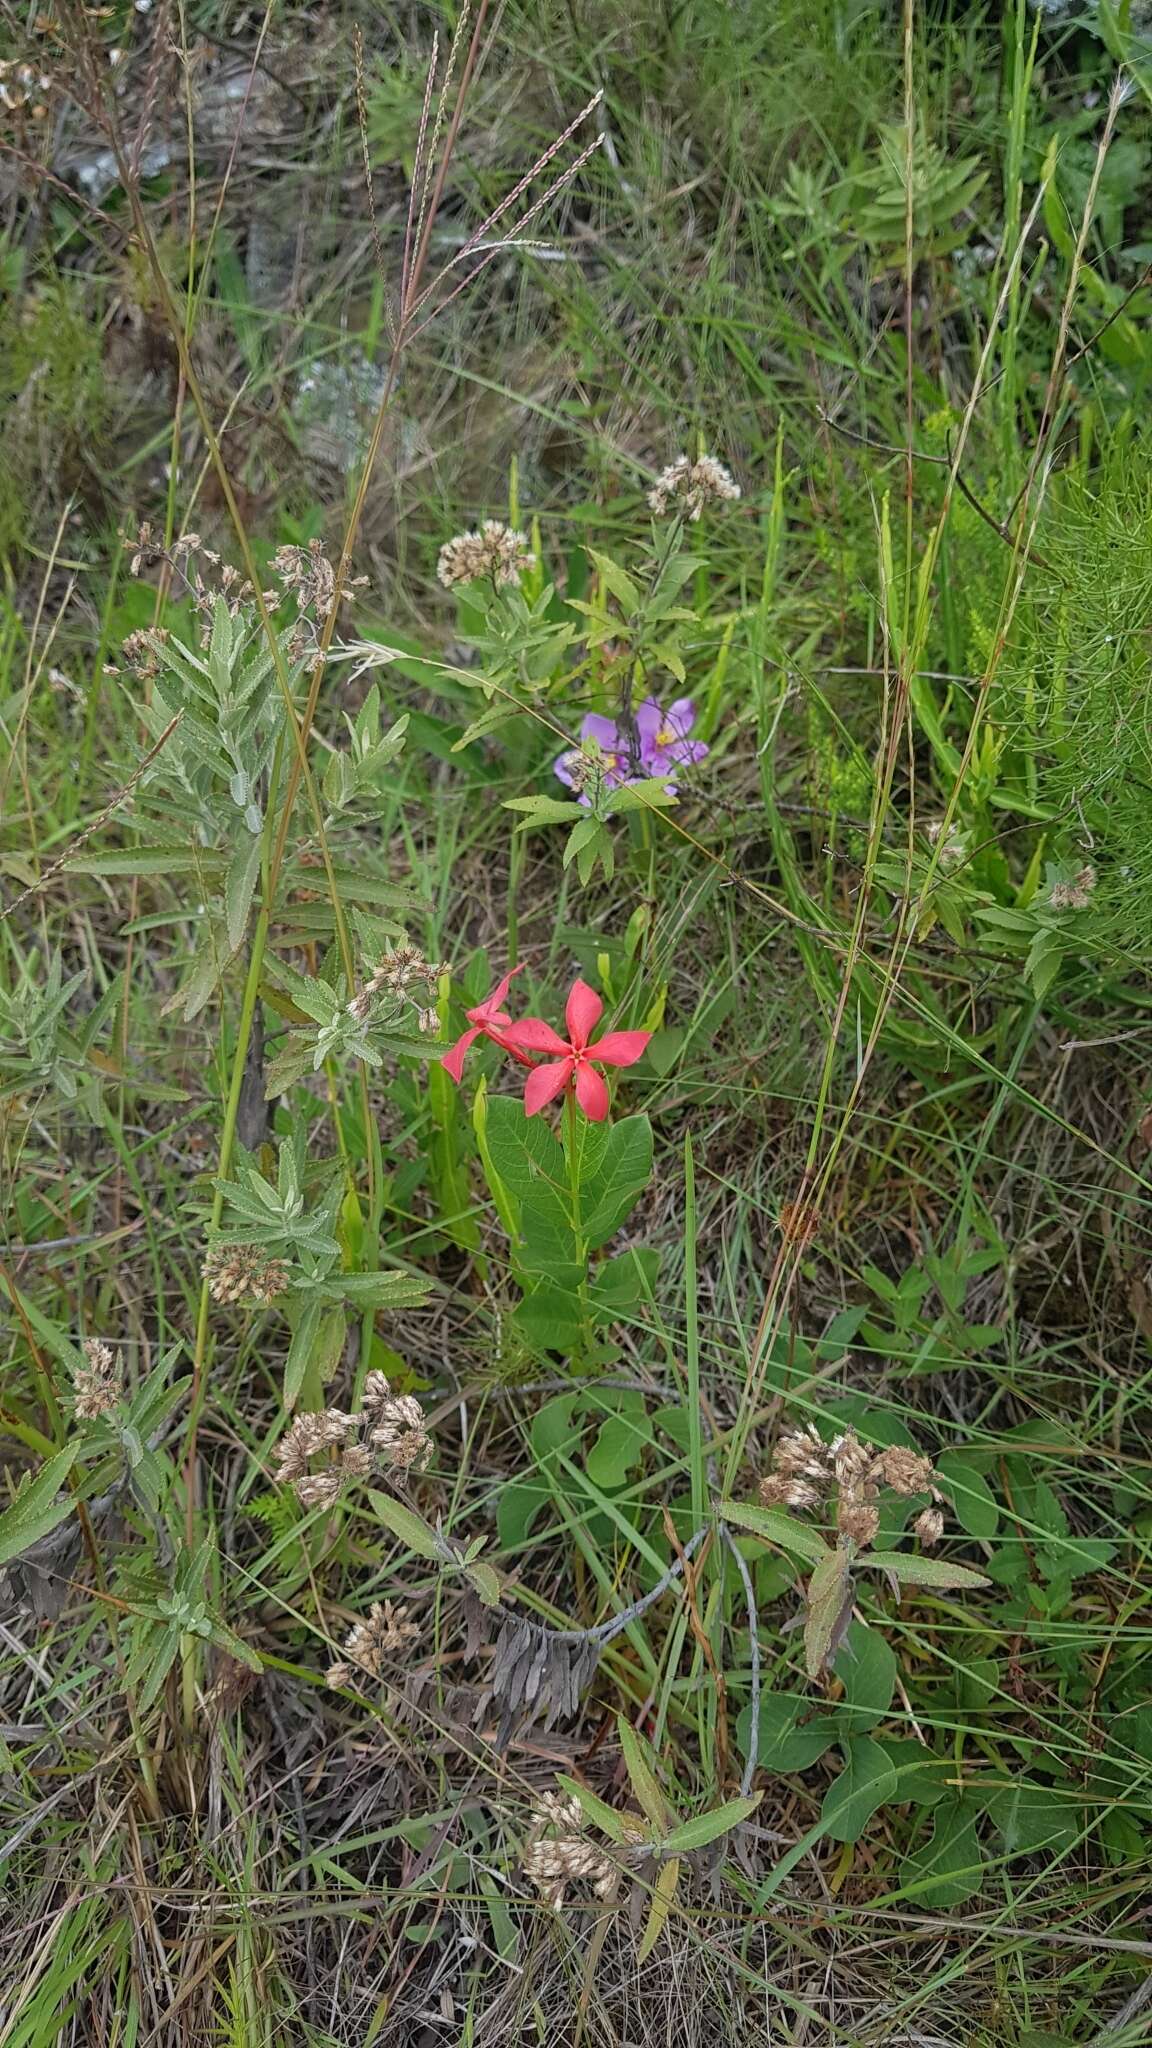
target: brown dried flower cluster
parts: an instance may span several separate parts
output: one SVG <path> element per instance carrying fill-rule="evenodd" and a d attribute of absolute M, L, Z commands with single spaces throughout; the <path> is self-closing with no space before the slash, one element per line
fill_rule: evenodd
<path fill-rule="evenodd" d="M 228 1306 L 247 1299 L 265 1306 L 285 1292 L 289 1283 L 289 1268 L 285 1262 L 271 1257 L 257 1244 L 218 1244 L 209 1247 L 202 1268 L 212 1300 Z"/>
<path fill-rule="evenodd" d="M 378 1370 L 368 1373 L 363 1394 L 363 1415 L 370 1426 L 370 1442 L 382 1453 L 388 1465 L 401 1472 L 424 1470 L 430 1458 L 433 1446 L 424 1424 L 423 1412 L 415 1396 L 393 1394 L 386 1375 Z"/>
<path fill-rule="evenodd" d="M 280 1443 L 276 1480 L 292 1484 L 300 1501 L 307 1507 L 332 1505 L 352 1479 L 369 1476 L 372 1462 L 370 1454 L 357 1443 L 348 1441 L 359 1433 L 359 1418 L 333 1408 L 296 1417 Z M 329 1459 L 319 1471 L 311 1470 L 311 1460 L 336 1448 L 340 1452 L 335 1463 Z"/>
<path fill-rule="evenodd" d="M 542 1890 L 546 1904 L 556 1912 L 562 1909 L 568 1885 L 579 1880 L 590 1884 L 598 1897 L 608 1896 L 617 1881 L 617 1870 L 604 1853 L 584 1834 L 585 1816 L 575 1797 L 548 1792 L 542 1796 L 533 1829 L 522 1855 L 522 1868 L 526 1876 Z"/>
<path fill-rule="evenodd" d="M 877 1450 L 849 1430 L 827 1445 L 812 1424 L 783 1436 L 774 1449 L 771 1472 L 760 1483 L 760 1499 L 765 1506 L 807 1511 L 835 1501 L 835 1526 L 842 1541 L 864 1549 L 874 1542 L 879 1525 L 878 1497 L 883 1486 L 906 1499 L 928 1493 L 935 1504 L 940 1502 L 931 1459 L 901 1445 Z M 925 1508 L 912 1524 L 917 1537 L 928 1547 L 938 1542 L 945 1524 L 938 1504 Z"/>
<path fill-rule="evenodd" d="M 87 1366 L 77 1369 L 74 1376 L 74 1410 L 77 1417 L 86 1420 L 96 1420 L 108 1413 L 116 1406 L 123 1394 L 123 1377 L 121 1364 L 111 1346 L 101 1339 L 92 1337 L 83 1340 L 82 1347 Z"/>
<path fill-rule="evenodd" d="M 449 588 L 483 578 L 489 578 L 497 588 L 515 585 L 523 572 L 534 566 L 536 556 L 528 549 L 526 535 L 496 520 L 485 520 L 478 530 L 470 530 L 456 536 L 440 548 L 437 571 L 440 583 Z"/>
<path fill-rule="evenodd" d="M 408 1609 L 386 1601 L 371 1606 L 367 1619 L 354 1624 L 346 1636 L 344 1646 L 345 1656 L 331 1665 L 327 1673 L 327 1684 L 335 1689 L 347 1686 L 358 1671 L 376 1679 L 383 1676 L 386 1663 L 408 1642 L 420 1634 L 419 1626 L 407 1619 Z"/>
<path fill-rule="evenodd" d="M 1051 908 L 1079 910 L 1086 908 L 1097 885 L 1097 875 L 1094 866 L 1086 863 L 1070 881 L 1058 881 L 1052 887 L 1048 900 Z"/>
<path fill-rule="evenodd" d="M 683 455 L 665 468 L 648 494 L 648 505 L 659 518 L 679 513 L 691 521 L 698 521 L 708 503 L 739 500 L 742 490 L 725 466 L 712 456 L 704 456 L 693 462 Z"/>
<path fill-rule="evenodd" d="M 445 962 L 428 962 L 416 947 L 406 943 L 394 948 L 385 955 L 369 979 L 348 1004 L 348 1012 L 358 1021 L 363 1021 L 369 1014 L 378 995 L 385 989 L 396 997 L 412 1000 L 411 991 L 418 983 L 433 991 L 441 976 L 451 971 Z M 437 1030 L 439 1021 L 437 1011 L 417 1004 L 417 1012 L 421 1030 Z"/>
<path fill-rule="evenodd" d="M 425 1469 L 433 1448 L 418 1401 L 413 1396 L 394 1396 L 385 1374 L 374 1371 L 367 1376 L 362 1410 L 354 1415 L 334 1408 L 297 1416 L 278 1445 L 277 1481 L 291 1484 L 305 1507 L 330 1506 L 352 1481 L 368 1478 L 379 1465 L 400 1475 Z M 324 1459 L 318 1470 L 313 1467 L 313 1459 Z"/>

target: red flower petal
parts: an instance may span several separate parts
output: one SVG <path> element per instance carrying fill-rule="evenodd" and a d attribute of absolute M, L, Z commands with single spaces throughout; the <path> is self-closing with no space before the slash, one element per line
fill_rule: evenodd
<path fill-rule="evenodd" d="M 478 1026 L 464 1032 L 453 1047 L 441 1057 L 440 1063 L 458 1085 L 461 1080 L 465 1055 L 472 1044 L 482 1033 Z"/>
<path fill-rule="evenodd" d="M 547 1053 L 563 1056 L 570 1052 L 570 1047 L 544 1019 L 529 1017 L 507 1027 L 502 1033 L 502 1037 L 510 1047 L 519 1047 L 526 1051 Z"/>
<path fill-rule="evenodd" d="M 525 963 L 521 962 L 506 973 L 489 995 L 481 1006 L 490 1014 L 501 1010 L 507 998 L 509 988 L 512 978 L 521 972 Z"/>
<path fill-rule="evenodd" d="M 570 1078 L 574 1062 L 568 1058 L 557 1062 L 536 1067 L 529 1076 L 525 1086 L 524 1106 L 527 1115 L 534 1115 L 564 1090 Z"/>
<path fill-rule="evenodd" d="M 602 1121 L 607 1117 L 609 1108 L 609 1093 L 603 1078 L 584 1062 L 577 1067 L 575 1087 L 577 1101 L 587 1117 L 593 1121 Z"/>
<path fill-rule="evenodd" d="M 598 994 L 581 979 L 577 979 L 572 986 L 566 1003 L 566 1019 L 573 1047 L 580 1050 L 585 1046 L 603 1011 L 603 1003 Z"/>
<path fill-rule="evenodd" d="M 588 1049 L 590 1057 L 605 1065 L 617 1067 L 628 1067 L 642 1057 L 652 1034 L 645 1031 L 622 1031 L 608 1034 Z"/>

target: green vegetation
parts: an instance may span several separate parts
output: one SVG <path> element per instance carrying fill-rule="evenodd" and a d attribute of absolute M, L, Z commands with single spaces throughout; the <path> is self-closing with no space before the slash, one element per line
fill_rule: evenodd
<path fill-rule="evenodd" d="M 0 366 L 6 479 L 0 505 L 0 1331 L 1 2045 L 288 2044 L 946 2043 L 957 2048 L 1124 2048 L 1148 2037 L 1152 1842 L 1152 1230 L 1150 1224 L 1152 489 L 1145 423 L 1152 386 L 1152 30 L 1137 7 L 569 0 L 225 9 L 215 0 L 0 10 Z"/>

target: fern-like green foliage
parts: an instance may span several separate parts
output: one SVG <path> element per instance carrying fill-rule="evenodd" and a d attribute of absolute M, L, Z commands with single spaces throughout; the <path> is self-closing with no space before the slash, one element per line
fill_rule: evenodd
<path fill-rule="evenodd" d="M 1152 482 L 1144 455 L 1130 447 L 1115 449 L 1090 481 L 1066 481 L 1050 496 L 1041 545 L 1051 571 L 1034 566 L 1029 574 L 1004 670 L 1000 714 L 1036 760 L 1038 796 L 1057 818 L 1049 849 L 1093 868 L 1095 881 L 1084 924 L 1141 962 L 1152 956 L 1152 542 Z"/>

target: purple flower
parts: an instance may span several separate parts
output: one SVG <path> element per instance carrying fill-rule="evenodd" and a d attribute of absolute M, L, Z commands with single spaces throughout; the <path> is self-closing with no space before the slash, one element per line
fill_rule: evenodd
<path fill-rule="evenodd" d="M 636 710 L 634 742 L 625 727 L 599 713 L 589 713 L 580 728 L 581 743 L 593 741 L 600 751 L 600 765 L 604 789 L 635 785 L 652 776 L 667 777 L 667 788 L 676 790 L 675 769 L 700 762 L 710 751 L 704 742 L 689 737 L 696 716 L 692 699 L 676 700 L 665 713 L 654 698 L 648 698 Z M 588 755 L 578 750 L 558 757 L 554 773 L 565 786 L 581 791 L 580 801 L 587 805 L 590 801 L 585 791 Z"/>

